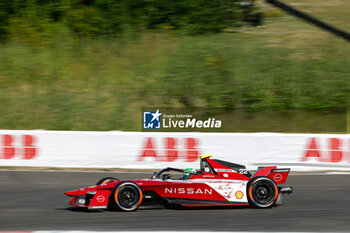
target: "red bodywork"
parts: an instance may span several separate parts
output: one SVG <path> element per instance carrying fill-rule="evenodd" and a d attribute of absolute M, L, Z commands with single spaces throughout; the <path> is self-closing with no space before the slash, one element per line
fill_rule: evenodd
<path fill-rule="evenodd" d="M 273 180 L 277 184 L 281 184 L 285 183 L 289 173 L 289 169 L 278 169 L 274 166 L 264 167 L 259 167 L 257 171 L 252 175 L 245 169 L 245 166 L 208 158 L 203 158 L 201 161 L 201 170 L 186 180 L 177 180 L 156 178 L 135 180 L 130 180 L 139 186 L 143 194 L 142 205 L 147 204 L 150 200 L 154 200 L 162 205 L 175 204 L 183 206 L 235 206 L 250 205 L 247 196 L 247 186 L 250 180 L 256 177 L 267 177 Z M 113 181 L 109 183 L 87 187 L 64 193 L 74 198 L 68 203 L 73 206 L 81 207 L 85 207 L 89 209 L 104 209 L 108 207 L 112 192 L 116 185 L 124 181 Z M 79 199 L 85 199 L 84 203 L 79 203 Z"/>

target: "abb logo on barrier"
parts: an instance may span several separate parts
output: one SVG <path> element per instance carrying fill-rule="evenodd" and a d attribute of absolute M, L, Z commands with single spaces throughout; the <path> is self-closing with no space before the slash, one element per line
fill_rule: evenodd
<path fill-rule="evenodd" d="M 331 138 L 327 139 L 328 141 L 328 148 L 326 149 L 321 149 L 320 146 L 320 139 L 316 138 L 310 138 L 305 151 L 302 158 L 301 157 L 301 161 L 306 161 L 310 159 L 311 158 L 316 158 L 320 162 L 330 162 L 334 163 L 341 162 L 350 162 L 350 139 L 344 140 L 336 138 Z M 348 146 L 347 151 L 344 147 L 346 141 Z"/>
<path fill-rule="evenodd" d="M 199 141 L 195 138 L 183 138 L 179 139 L 171 137 L 166 137 L 162 139 L 164 147 L 162 147 L 156 143 L 156 139 L 152 137 L 146 137 L 138 161 L 144 161 L 148 157 L 153 157 L 157 161 L 171 162 L 176 161 L 183 158 L 187 162 L 193 162 L 199 159 L 200 152 L 198 149 Z"/>
<path fill-rule="evenodd" d="M 18 136 L 10 135 L 0 135 L 1 139 L 0 150 L 0 159 L 12 159 L 16 157 L 16 158 L 25 159 L 33 159 L 37 154 L 37 149 L 34 145 L 35 141 L 35 137 L 31 135 L 22 135 Z"/>

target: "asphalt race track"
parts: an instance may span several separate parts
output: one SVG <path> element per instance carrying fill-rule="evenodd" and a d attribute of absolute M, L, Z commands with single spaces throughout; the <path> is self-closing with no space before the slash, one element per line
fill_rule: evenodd
<path fill-rule="evenodd" d="M 290 176 L 287 184 L 294 186 L 294 194 L 284 197 L 284 205 L 276 208 L 268 209 L 234 208 L 198 209 L 145 209 L 134 212 L 118 212 L 104 211 L 94 212 L 74 211 L 67 209 L 67 204 L 70 198 L 65 196 L 63 192 L 96 183 L 99 179 L 105 176 L 115 176 L 120 179 L 148 178 L 151 174 L 132 173 L 124 174 L 120 173 L 74 172 L 1 171 L 0 172 L 0 230 L 22 231 L 41 230 L 97 230 L 101 231 L 136 230 L 144 230 L 148 231 L 159 230 L 175 231 L 179 230 L 202 231 L 333 231 L 350 231 L 350 175 L 300 175 Z"/>

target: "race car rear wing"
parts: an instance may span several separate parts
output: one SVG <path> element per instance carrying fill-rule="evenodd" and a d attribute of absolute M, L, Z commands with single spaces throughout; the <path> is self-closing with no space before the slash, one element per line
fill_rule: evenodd
<path fill-rule="evenodd" d="M 257 171 L 253 174 L 252 178 L 259 176 L 265 176 L 270 178 L 277 184 L 284 184 L 286 181 L 288 177 L 290 170 L 289 168 L 278 168 L 275 166 L 269 166 L 265 167 L 259 167 Z"/>
<path fill-rule="evenodd" d="M 268 177 L 272 179 L 273 179 L 276 184 L 284 184 L 286 181 L 288 177 L 290 170 L 289 168 L 280 168 L 278 169 L 272 169 L 270 173 L 266 176 Z"/>

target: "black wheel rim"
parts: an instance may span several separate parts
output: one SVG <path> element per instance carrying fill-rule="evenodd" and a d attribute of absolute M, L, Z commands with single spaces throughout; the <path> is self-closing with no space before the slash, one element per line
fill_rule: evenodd
<path fill-rule="evenodd" d="M 254 200 L 257 204 L 263 205 L 267 205 L 274 201 L 275 194 L 275 190 L 274 185 L 270 182 L 265 181 L 261 181 L 254 184 L 252 192 L 253 192 Z"/>
<path fill-rule="evenodd" d="M 137 204 L 139 200 L 140 197 L 139 192 L 135 187 L 130 186 L 126 186 L 121 188 L 118 194 L 118 198 L 119 204 L 120 205 L 125 208 L 131 208 Z"/>

